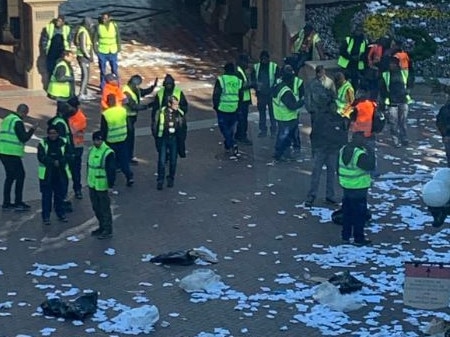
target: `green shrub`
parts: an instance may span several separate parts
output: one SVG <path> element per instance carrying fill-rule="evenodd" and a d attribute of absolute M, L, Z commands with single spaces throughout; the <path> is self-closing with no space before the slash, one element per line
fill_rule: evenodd
<path fill-rule="evenodd" d="M 336 16 L 332 27 L 333 34 L 336 40 L 336 41 L 340 42 L 344 40 L 346 36 L 350 35 L 351 31 L 351 23 L 353 18 L 355 14 L 363 9 L 362 3 L 354 6 L 347 7 L 342 10 L 339 15 Z"/>
<path fill-rule="evenodd" d="M 414 49 L 410 53 L 413 59 L 418 61 L 426 59 L 436 54 L 437 47 L 437 43 L 431 38 L 426 30 L 423 28 L 402 27 L 396 30 L 396 34 L 401 36 L 405 38 L 409 38 L 415 41 Z"/>

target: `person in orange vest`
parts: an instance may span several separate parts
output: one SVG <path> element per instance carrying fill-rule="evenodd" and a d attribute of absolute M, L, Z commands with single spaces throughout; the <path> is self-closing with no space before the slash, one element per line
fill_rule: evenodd
<path fill-rule="evenodd" d="M 370 91 L 370 97 L 373 99 L 377 99 L 379 94 L 379 90 L 380 70 L 380 65 L 384 50 L 385 50 L 384 39 L 380 38 L 373 44 L 369 45 L 369 49 L 367 57 L 367 68 L 365 72 L 364 79 L 366 85 Z"/>
<path fill-rule="evenodd" d="M 353 112 L 350 116 L 350 128 L 351 136 L 358 132 L 362 132 L 366 139 L 365 143 L 367 148 L 368 147 L 375 153 L 376 140 L 376 136 L 373 131 L 373 122 L 377 107 L 377 104 L 375 100 L 371 98 L 370 93 L 366 87 L 361 87 L 358 92 L 359 96 L 352 104 L 353 108 Z M 371 172 L 372 178 L 378 174 L 374 171 L 375 172 Z M 376 170 L 376 164 L 375 167 Z"/>
<path fill-rule="evenodd" d="M 81 174 L 82 158 L 84 147 L 84 139 L 85 133 L 87 126 L 87 119 L 84 113 L 80 107 L 80 103 L 78 97 L 74 97 L 67 102 L 72 107 L 72 112 L 68 119 L 68 121 L 72 136 L 73 152 L 73 156 L 69 166 L 71 171 L 73 183 L 73 188 L 75 195 L 75 199 L 82 199 L 82 195 Z"/>
<path fill-rule="evenodd" d="M 111 94 L 115 96 L 115 101 L 117 106 L 121 106 L 127 103 L 127 97 L 123 91 L 120 85 L 117 75 L 111 73 L 106 76 L 106 83 L 103 89 L 102 93 L 101 106 L 102 110 L 105 110 L 109 108 L 107 97 Z"/>

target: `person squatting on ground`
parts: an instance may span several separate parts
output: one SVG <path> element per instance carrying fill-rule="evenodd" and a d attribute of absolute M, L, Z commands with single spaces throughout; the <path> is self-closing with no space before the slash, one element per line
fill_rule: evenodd
<path fill-rule="evenodd" d="M 156 116 L 155 125 L 153 132 L 156 148 L 158 153 L 157 182 L 157 190 L 162 190 L 164 182 L 166 162 L 168 161 L 169 165 L 169 173 L 167 177 L 167 187 L 171 188 L 174 186 L 174 182 L 177 165 L 177 160 L 179 153 L 178 148 L 180 133 L 184 132 L 186 122 L 184 119 L 184 112 L 179 107 L 179 102 L 177 96 L 170 96 L 168 99 L 167 106 L 163 107 Z"/>
<path fill-rule="evenodd" d="M 442 137 L 442 140 L 445 150 L 447 162 L 447 167 L 450 167 L 450 97 L 448 97 L 446 102 L 440 109 L 438 114 L 436 118 L 436 125 Z"/>
<path fill-rule="evenodd" d="M 249 107 L 252 103 L 251 98 L 251 83 L 247 74 L 249 59 L 248 55 L 242 53 L 238 58 L 236 64 L 236 74 L 238 78 L 242 80 L 243 86 L 243 96 L 242 101 L 239 107 L 238 114 L 238 120 L 236 129 L 235 140 L 239 143 L 246 145 L 252 145 L 252 142 L 248 138 L 248 119 Z"/>
<path fill-rule="evenodd" d="M 155 79 L 154 84 L 145 89 L 139 87 L 142 83 L 142 77 L 139 75 L 133 75 L 129 80 L 127 84 L 122 89 L 127 98 L 125 107 L 127 111 L 128 138 L 129 144 L 129 154 L 130 164 L 137 165 L 139 161 L 134 157 L 135 139 L 135 124 L 137 120 L 138 114 L 141 111 L 149 109 L 152 105 L 152 103 L 148 104 L 142 104 L 141 101 L 142 97 L 144 97 L 152 93 L 157 85 L 158 81 L 158 78 Z"/>
<path fill-rule="evenodd" d="M 371 185 L 371 178 L 370 171 L 373 171 L 375 167 L 375 157 L 374 153 L 366 144 L 366 138 L 362 132 L 356 132 L 353 136 L 352 141 L 340 149 L 339 154 L 338 174 L 340 186 L 343 188 L 343 198 L 342 202 L 343 218 L 343 224 L 341 236 L 343 244 L 348 244 L 353 236 L 355 246 L 363 246 L 372 243 L 364 236 L 364 226 L 367 219 L 367 199 L 368 191 Z"/>
<path fill-rule="evenodd" d="M 50 79 L 47 90 L 47 96 L 51 99 L 58 101 L 66 101 L 75 95 L 75 83 L 74 72 L 71 63 L 73 60 L 73 53 L 70 51 L 64 51 L 61 58 L 57 63 L 51 76 Z"/>
<path fill-rule="evenodd" d="M 313 156 L 313 165 L 309 190 L 305 202 L 305 207 L 312 207 L 317 197 L 323 166 L 326 165 L 326 191 L 325 202 L 332 205 L 337 205 L 338 201 L 336 200 L 335 187 L 338 158 L 340 148 L 347 143 L 347 131 L 346 122 L 343 117 L 336 113 L 336 105 L 334 99 L 334 94 L 331 90 L 321 86 L 315 86 L 315 97 L 321 99 L 315 104 L 314 121 L 310 137 Z"/>
<path fill-rule="evenodd" d="M 59 15 L 59 16 L 48 23 L 45 27 L 42 33 L 40 42 L 41 48 L 44 52 L 46 56 L 46 65 L 48 78 L 49 80 L 52 74 L 59 58 L 60 59 L 63 52 L 70 49 L 70 44 L 72 40 L 72 35 L 71 28 L 65 23 L 65 19 L 63 15 Z"/>
<path fill-rule="evenodd" d="M 7 210 L 26 211 L 31 207 L 23 202 L 23 192 L 25 177 L 25 171 L 22 160 L 25 152 L 25 143 L 30 140 L 37 128 L 37 124 L 33 126 L 27 131 L 24 124 L 23 119 L 29 114 L 29 107 L 25 104 L 19 104 L 15 112 L 9 113 L 3 120 L 0 127 L 0 159 L 4 167 L 6 176 L 3 189 L 3 199 L 2 210 Z M 15 203 L 11 204 L 11 191 L 15 181 Z"/>
<path fill-rule="evenodd" d="M 263 50 L 260 54 L 259 63 L 254 64 L 251 76 L 252 86 L 255 90 L 257 101 L 257 107 L 259 114 L 259 132 L 258 137 L 267 137 L 267 112 L 270 120 L 270 128 L 271 136 L 275 138 L 277 127 L 273 112 L 272 95 L 272 89 L 276 81 L 280 74 L 279 68 L 275 62 L 270 61 L 270 56 L 268 51 Z"/>
<path fill-rule="evenodd" d="M 238 147 L 234 140 L 235 129 L 237 122 L 237 113 L 243 97 L 242 87 L 243 83 L 236 75 L 235 71 L 235 67 L 233 63 L 227 63 L 224 67 L 224 74 L 218 77 L 215 84 L 212 98 L 213 104 L 213 108 L 217 114 L 219 128 L 224 138 L 224 147 L 227 154 L 231 154 L 235 156 L 238 154 Z"/>
<path fill-rule="evenodd" d="M 121 41 L 119 28 L 115 21 L 112 20 L 109 13 L 102 13 L 96 30 L 94 34 L 94 51 L 96 52 L 98 59 L 100 74 L 100 88 L 102 92 L 106 82 L 106 65 L 109 63 L 111 71 L 117 78 L 119 77 L 118 68 L 118 54 L 121 50 Z"/>
<path fill-rule="evenodd" d="M 79 97 L 80 101 L 87 101 L 94 100 L 95 96 L 89 94 L 88 89 L 88 85 L 90 77 L 90 68 L 93 61 L 93 51 L 92 32 L 94 25 L 93 19 L 89 17 L 85 17 L 82 22 L 77 31 L 74 39 L 74 43 L 77 47 L 76 56 L 77 54 L 77 60 L 81 70 L 81 82 L 80 86 Z"/>
<path fill-rule="evenodd" d="M 340 55 L 338 59 L 338 66 L 342 68 L 346 78 L 349 79 L 355 91 L 359 89 L 360 82 L 364 75 L 368 51 L 368 42 L 364 34 L 364 30 L 361 24 L 353 29 L 352 35 L 346 37 L 340 48 Z"/>
<path fill-rule="evenodd" d="M 50 215 L 52 208 L 52 203 L 59 221 L 64 222 L 68 222 L 64 205 L 64 201 L 66 189 L 70 175 L 70 171 L 68 163 L 70 156 L 70 149 L 64 139 L 59 136 L 57 128 L 53 125 L 49 125 L 47 129 L 47 137 L 41 140 L 38 146 L 37 156 L 39 163 L 38 171 L 40 191 L 42 196 L 41 204 L 42 206 L 42 219 L 44 225 L 50 225 Z"/>
<path fill-rule="evenodd" d="M 80 107 L 80 103 L 77 97 L 74 97 L 68 101 L 68 103 L 72 109 L 68 119 L 68 123 L 72 137 L 73 151 L 73 156 L 71 161 L 69 164 L 72 176 L 73 184 L 73 189 L 76 199 L 82 199 L 81 169 L 82 165 L 82 157 L 84 149 L 84 137 L 87 126 L 87 119 L 84 113 Z"/>
<path fill-rule="evenodd" d="M 291 156 L 285 152 L 291 144 L 296 128 L 298 129 L 298 111 L 304 104 L 303 100 L 297 100 L 292 89 L 295 75 L 292 67 L 288 65 L 283 68 L 281 80 L 283 81 L 276 84 L 273 90 L 273 106 L 275 119 L 277 120 L 278 126 L 278 131 L 275 146 L 275 151 L 273 157 L 275 161 L 281 161 Z"/>
<path fill-rule="evenodd" d="M 104 142 L 101 131 L 95 131 L 92 136 L 93 145 L 89 149 L 87 163 L 87 182 L 89 189 L 89 195 L 93 211 L 99 223 L 99 227 L 91 232 L 91 236 L 95 236 L 99 239 L 106 239 L 111 238 L 113 233 L 112 225 L 113 219 L 110 204 L 110 191 L 114 186 L 116 174 L 115 159 L 114 151 Z"/>
<path fill-rule="evenodd" d="M 108 108 L 102 113 L 100 130 L 102 133 L 102 139 L 105 139 L 107 144 L 115 152 L 116 160 L 122 172 L 126 178 L 126 184 L 129 188 L 134 184 L 133 173 L 130 168 L 129 153 L 128 155 L 129 145 L 127 139 L 128 130 L 127 121 L 127 110 L 122 106 L 116 105 L 116 97 L 112 94 L 110 94 L 107 99 Z"/>
<path fill-rule="evenodd" d="M 409 143 L 407 132 L 408 104 L 412 103 L 412 100 L 409 94 L 409 92 L 413 85 L 407 71 L 402 70 L 400 66 L 400 61 L 396 56 L 390 58 L 389 70 L 382 73 L 381 90 L 381 98 L 388 111 L 388 120 L 393 143 L 395 147 L 407 146 Z"/>

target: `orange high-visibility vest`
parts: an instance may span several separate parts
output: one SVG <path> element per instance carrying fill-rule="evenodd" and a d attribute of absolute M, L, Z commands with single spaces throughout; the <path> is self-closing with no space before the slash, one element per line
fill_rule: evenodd
<path fill-rule="evenodd" d="M 373 119 L 377 105 L 375 101 L 369 100 L 364 100 L 357 103 L 355 107 L 357 111 L 357 116 L 356 120 L 351 123 L 350 128 L 351 132 L 364 132 L 364 137 L 370 137 L 372 134 L 372 129 Z"/>
<path fill-rule="evenodd" d="M 73 143 L 75 147 L 82 147 L 84 144 L 84 135 L 87 125 L 87 119 L 85 115 L 81 109 L 78 109 L 76 113 L 72 116 L 69 119 L 69 127 L 70 127 L 73 139 Z"/>
<path fill-rule="evenodd" d="M 401 69 L 404 70 L 409 70 L 409 65 L 410 61 L 409 57 L 407 53 L 403 51 L 399 51 L 401 52 L 398 52 L 393 56 L 399 59 L 399 64 Z"/>
<path fill-rule="evenodd" d="M 102 96 L 101 104 L 102 110 L 105 110 L 110 107 L 108 106 L 107 99 L 108 95 L 113 94 L 116 98 L 116 106 L 122 106 L 123 101 L 126 99 L 126 95 L 123 92 L 121 87 L 114 84 L 108 83 L 106 83 L 103 89 Z"/>

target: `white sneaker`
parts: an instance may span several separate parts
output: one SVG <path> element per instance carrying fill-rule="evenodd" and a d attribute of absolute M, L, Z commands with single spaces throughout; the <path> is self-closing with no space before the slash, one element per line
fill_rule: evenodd
<path fill-rule="evenodd" d="M 79 100 L 82 101 L 89 101 L 96 100 L 96 97 L 92 95 L 88 94 L 86 95 L 80 94 L 79 96 Z"/>

